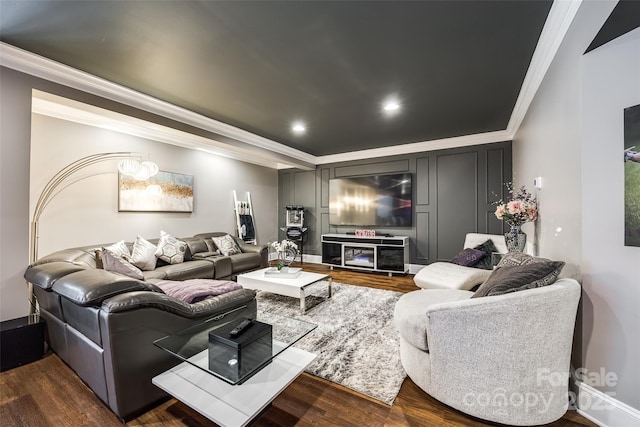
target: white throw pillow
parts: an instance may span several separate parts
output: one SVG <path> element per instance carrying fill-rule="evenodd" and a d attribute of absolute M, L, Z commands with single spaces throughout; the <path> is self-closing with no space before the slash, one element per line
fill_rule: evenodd
<path fill-rule="evenodd" d="M 138 235 L 134 244 L 131 255 L 127 260 L 137 267 L 144 271 L 150 271 L 155 269 L 157 260 L 155 253 L 156 253 L 157 247 L 153 244 L 142 237 L 143 236 Z"/>
<path fill-rule="evenodd" d="M 183 263 L 187 246 L 185 242 L 179 240 L 164 231 L 160 231 L 160 237 L 155 254 L 155 256 L 171 264 Z"/>
<path fill-rule="evenodd" d="M 122 240 L 118 242 L 104 248 L 110 251 L 115 255 L 118 257 L 128 257 L 131 255 L 129 250 L 124 240 Z"/>
<path fill-rule="evenodd" d="M 239 253 L 241 253 L 240 249 L 233 238 L 229 234 L 219 237 L 212 237 L 212 239 L 219 250 L 223 255 L 227 256 Z"/>

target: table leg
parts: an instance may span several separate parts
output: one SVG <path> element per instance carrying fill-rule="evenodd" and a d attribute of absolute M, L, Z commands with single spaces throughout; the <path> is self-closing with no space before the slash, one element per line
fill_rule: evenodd
<path fill-rule="evenodd" d="M 302 315 L 304 315 L 306 311 L 306 302 L 304 288 L 301 288 L 300 291 L 300 311 Z"/>
<path fill-rule="evenodd" d="M 329 277 L 328 282 L 328 298 L 331 298 L 332 296 L 332 277 Z"/>

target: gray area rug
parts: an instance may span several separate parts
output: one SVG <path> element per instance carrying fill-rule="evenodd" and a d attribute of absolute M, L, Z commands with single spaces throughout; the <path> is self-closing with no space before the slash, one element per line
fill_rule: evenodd
<path fill-rule="evenodd" d="M 258 310 L 283 316 L 295 318 L 316 324 L 317 328 L 294 346 L 318 355 L 316 360 L 305 370 L 309 373 L 344 386 L 390 405 L 392 404 L 406 375 L 400 361 L 398 332 L 393 322 L 393 312 L 395 304 L 403 293 L 337 283 L 333 283 L 333 295 L 331 299 L 318 303 L 320 296 L 326 296 L 326 284 L 320 283 L 311 289 L 318 297 L 311 296 L 307 298 L 307 313 L 300 316 L 298 299 L 259 291 L 257 298 Z"/>

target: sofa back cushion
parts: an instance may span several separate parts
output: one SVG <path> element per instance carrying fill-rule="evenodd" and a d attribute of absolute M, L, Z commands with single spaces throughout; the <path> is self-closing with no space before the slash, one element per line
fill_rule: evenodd
<path fill-rule="evenodd" d="M 101 304 L 103 300 L 122 293 L 139 290 L 147 290 L 145 283 L 139 280 L 104 270 L 96 269 L 89 269 L 69 274 L 57 280 L 52 287 L 53 291 L 79 305 L 84 306 L 88 306 L 92 305 L 97 306 Z"/>

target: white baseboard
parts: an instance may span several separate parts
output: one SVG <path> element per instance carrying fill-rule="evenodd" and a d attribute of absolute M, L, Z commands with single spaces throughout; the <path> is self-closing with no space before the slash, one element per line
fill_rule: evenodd
<path fill-rule="evenodd" d="M 577 412 L 581 415 L 600 426 L 607 427 L 627 427 L 640 426 L 640 411 L 616 399 L 613 393 L 608 393 L 602 392 L 580 381 L 575 381 L 578 387 L 577 406 Z"/>

